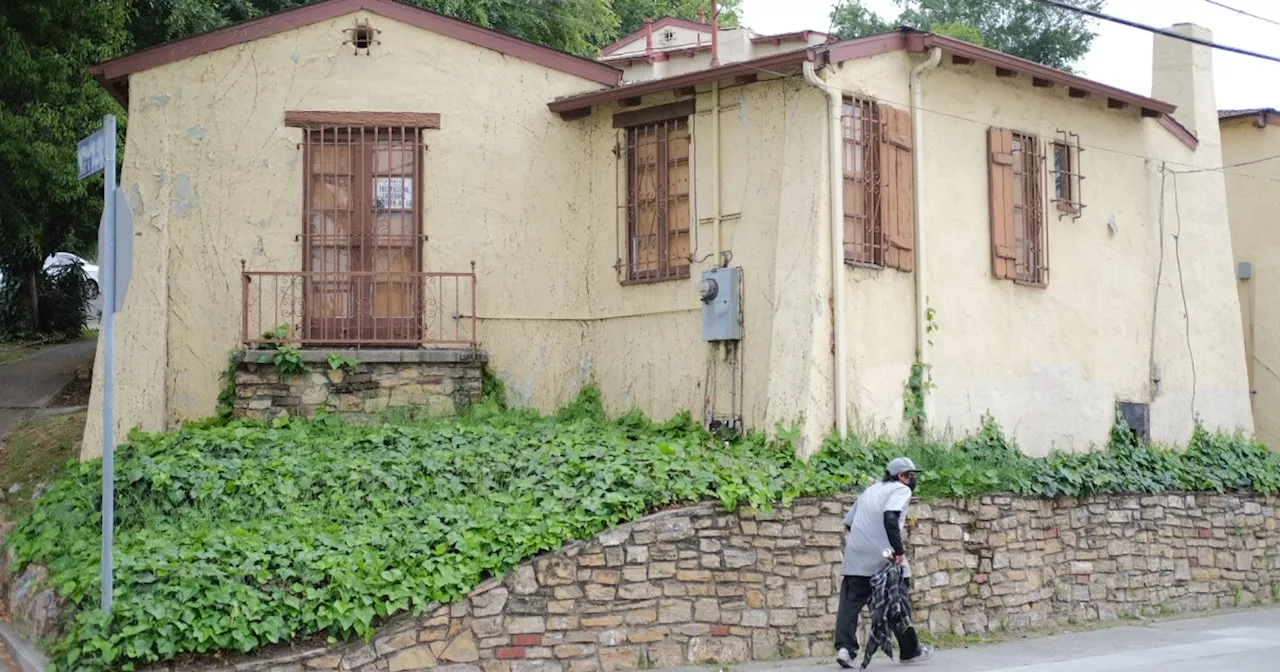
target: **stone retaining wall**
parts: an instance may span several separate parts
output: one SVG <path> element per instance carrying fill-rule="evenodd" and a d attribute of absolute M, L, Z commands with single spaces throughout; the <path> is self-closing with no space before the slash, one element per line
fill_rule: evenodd
<path fill-rule="evenodd" d="M 310 373 L 282 376 L 275 364 L 259 364 L 260 359 L 273 357 L 276 352 L 268 350 L 250 350 L 239 355 L 236 371 L 236 398 L 233 416 L 268 420 L 286 412 L 292 415 L 310 415 L 318 408 L 356 418 L 373 415 L 391 408 L 414 407 L 434 416 L 453 415 L 483 398 L 482 376 L 487 357 L 485 353 L 472 350 L 414 350 L 303 350 L 300 355 L 313 368 Z M 332 369 L 327 358 L 334 352 L 359 362 L 354 368 Z"/>
<path fill-rule="evenodd" d="M 204 669 L 287 672 L 332 669 L 389 672 L 438 669 L 444 672 L 565 672 L 612 671 L 830 654 L 838 598 L 844 515 L 853 498 L 839 497 L 821 501 L 805 500 L 771 513 L 727 513 L 712 504 L 667 512 L 618 528 L 526 563 L 506 578 L 483 584 L 461 602 L 432 609 L 420 619 L 402 618 L 384 627 L 371 642 L 307 649 Z M 997 629 L 1016 630 L 1080 620 L 1106 620 L 1144 611 L 1197 610 L 1271 602 L 1280 586 L 1276 498 L 1199 495 L 1161 495 L 1049 501 L 1003 497 L 913 505 L 909 513 L 908 543 L 914 568 L 917 626 L 934 632 L 979 633 Z"/>

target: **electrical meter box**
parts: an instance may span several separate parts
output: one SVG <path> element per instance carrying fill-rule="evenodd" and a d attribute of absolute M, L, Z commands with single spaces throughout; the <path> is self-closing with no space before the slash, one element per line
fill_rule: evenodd
<path fill-rule="evenodd" d="M 702 336 L 705 341 L 736 341 L 742 339 L 743 333 L 741 302 L 741 268 L 717 267 L 703 272 L 699 287 L 699 291 L 702 304 Z"/>

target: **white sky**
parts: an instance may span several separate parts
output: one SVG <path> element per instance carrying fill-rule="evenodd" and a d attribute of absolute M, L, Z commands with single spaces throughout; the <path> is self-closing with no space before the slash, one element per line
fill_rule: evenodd
<path fill-rule="evenodd" d="M 1158 27 L 1166 27 L 1185 21 L 1212 29 L 1215 42 L 1280 57 L 1280 26 L 1235 13 L 1204 0 L 1108 0 L 1103 11 L 1114 16 Z M 1083 76 L 1136 93 L 1150 95 L 1151 81 L 1152 35 L 1148 32 L 1108 22 L 1095 22 L 1096 38 L 1089 53 L 1079 66 Z M 1280 63 L 1214 50 L 1216 100 L 1218 108 L 1280 107 Z M 837 0 L 743 0 L 743 24 L 760 33 L 776 33 L 810 29 L 826 31 L 830 25 L 830 10 Z M 1223 4 L 1280 22 L 1280 0 L 1218 0 Z M 863 4 L 887 18 L 896 17 L 899 11 L 893 0 L 865 0 Z"/>

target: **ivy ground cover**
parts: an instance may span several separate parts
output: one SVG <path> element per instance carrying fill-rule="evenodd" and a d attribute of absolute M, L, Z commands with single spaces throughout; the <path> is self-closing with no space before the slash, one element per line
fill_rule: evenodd
<path fill-rule="evenodd" d="M 426 424 L 398 421 L 371 427 L 347 427 L 331 418 L 262 424 L 210 423 L 166 434 L 135 435 L 117 452 L 116 604 L 110 619 L 98 610 L 100 462 L 71 465 L 9 539 L 19 572 L 29 561 L 47 565 L 55 587 L 76 614 L 51 652 L 59 670 L 124 669 L 190 652 L 242 650 L 319 633 L 369 635 L 384 616 L 457 599 L 488 576 L 503 575 L 523 560 L 670 504 L 712 499 L 730 508 L 743 504 L 758 506 L 855 487 L 878 477 L 888 459 L 907 453 L 928 469 L 917 492 L 923 497 L 959 497 L 998 491 L 1044 496 L 1176 490 L 1276 490 L 1280 485 L 1280 459 L 1244 437 L 1198 432 L 1185 451 L 1143 447 L 1118 427 L 1109 449 L 1088 454 L 1027 458 L 1010 445 L 994 423 L 959 442 L 829 441 L 823 452 L 807 463 L 797 460 L 784 439 L 769 442 L 758 436 L 728 443 L 710 438 L 685 416 L 659 426 L 634 413 L 614 422 L 603 418 L 596 391 L 588 389 L 579 401 L 553 418 L 483 407 L 467 419 Z"/>

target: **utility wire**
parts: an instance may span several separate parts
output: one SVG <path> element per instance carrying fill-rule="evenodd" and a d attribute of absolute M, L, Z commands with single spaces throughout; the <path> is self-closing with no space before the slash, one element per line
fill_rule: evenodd
<path fill-rule="evenodd" d="M 1239 14 L 1275 25 L 1280 26 L 1280 21 L 1278 21 L 1261 16 L 1242 10 L 1236 8 L 1214 0 L 1206 0 L 1209 4 L 1238 13 Z"/>
<path fill-rule="evenodd" d="M 1132 21 L 1085 8 L 1072 5 L 1056 0 L 1035 0 L 1039 3 L 1084 15 L 1094 18 L 1119 24 L 1176 39 L 1230 52 L 1270 61 L 1280 63 L 1280 57 L 1273 56 L 1217 43 Z"/>
<path fill-rule="evenodd" d="M 1234 176 L 1280 183 L 1280 179 L 1248 174 L 1228 172 L 1226 169 L 1254 164 L 1271 160 L 1280 159 L 1280 155 L 1265 157 L 1256 160 L 1220 166 L 1206 167 L 1165 158 L 1152 156 L 1081 142 L 1079 146 L 1115 154 L 1156 162 L 1161 162 L 1189 168 L 1181 173 L 1209 172 L 1214 171 Z M 948 112 L 921 107 L 921 112 L 962 121 L 985 127 L 994 125 L 989 121 L 982 121 Z M 914 106 L 903 102 L 869 94 L 859 93 L 857 97 L 908 109 Z M 743 62 L 734 65 L 743 65 L 759 72 L 783 79 L 794 79 L 802 76 L 798 74 L 787 74 L 756 66 Z"/>

